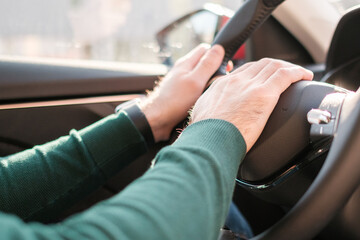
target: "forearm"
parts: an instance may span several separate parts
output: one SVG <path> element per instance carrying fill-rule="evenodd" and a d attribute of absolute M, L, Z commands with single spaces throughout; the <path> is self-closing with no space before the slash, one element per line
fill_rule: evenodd
<path fill-rule="evenodd" d="M 206 120 L 188 127 L 174 144 L 162 150 L 157 156 L 154 168 L 149 170 L 145 175 L 115 199 L 109 201 L 115 204 L 116 199 L 120 202 L 118 214 L 128 216 L 129 219 L 137 219 L 133 221 L 123 218 L 121 223 L 129 229 L 124 235 L 124 239 L 217 239 L 219 230 L 223 226 L 229 207 L 234 187 L 236 174 L 241 160 L 245 154 L 246 147 L 242 137 L 234 126 L 224 121 L 216 120 Z M 120 209 L 124 206 L 130 206 L 132 208 Z M 143 230 L 139 231 L 137 226 L 142 226 Z"/>
<path fill-rule="evenodd" d="M 146 150 L 143 140 L 130 121 L 125 115 L 118 116 L 112 115 L 78 132 L 73 130 L 70 135 L 44 145 L 1 159 L 0 170 L 1 181 L 0 190 L 0 210 L 5 212 L 14 213 L 26 220 L 44 220 L 53 214 L 74 203 L 88 193 L 97 188 L 110 176 Z"/>
<path fill-rule="evenodd" d="M 138 239 L 217 239 L 220 228 L 224 222 L 231 198 L 238 166 L 245 153 L 246 147 L 242 137 L 235 127 L 225 121 L 215 120 L 210 120 L 197 123 L 187 129 L 174 145 L 164 148 L 157 156 L 155 166 L 121 193 L 83 213 L 68 219 L 60 225 L 46 226 L 37 224 L 33 225 L 26 225 L 13 218 L 11 228 L 17 229 L 17 237 L 32 239 Z"/>

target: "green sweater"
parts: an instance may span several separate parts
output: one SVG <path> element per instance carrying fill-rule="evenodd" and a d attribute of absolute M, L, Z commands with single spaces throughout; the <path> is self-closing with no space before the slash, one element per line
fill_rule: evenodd
<path fill-rule="evenodd" d="M 210 119 L 193 124 L 187 127 L 175 143 L 162 149 L 156 156 L 154 166 L 120 193 L 109 199 L 98 204 L 82 213 L 73 216 L 58 224 L 46 225 L 36 222 L 25 223 L 22 219 L 27 220 L 46 218 L 46 216 L 64 208 L 70 203 L 99 187 L 106 179 L 147 150 L 143 138 L 124 112 L 117 115 L 112 115 L 80 131 L 71 130 L 70 135 L 44 145 L 7 157 L 0 159 L 0 173 L 1 177 L 0 192 L 0 226 L 0 239 L 130 239 L 134 240 L 139 239 L 217 239 L 221 227 L 225 221 L 232 195 L 238 166 L 246 151 L 245 142 L 236 127 L 226 121 Z"/>

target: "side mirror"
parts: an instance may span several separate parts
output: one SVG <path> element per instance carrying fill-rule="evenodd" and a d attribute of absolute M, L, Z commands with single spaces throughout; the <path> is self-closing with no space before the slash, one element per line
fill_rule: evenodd
<path fill-rule="evenodd" d="M 234 13 L 233 11 L 225 8 L 217 4 L 206 4 L 203 9 L 197 10 L 186 15 L 178 19 L 161 30 L 156 34 L 156 38 L 159 45 L 159 56 L 163 63 L 168 66 L 172 66 L 176 60 L 187 53 L 192 49 L 201 43 L 206 43 L 211 44 L 215 36 L 221 27 L 231 18 Z"/>

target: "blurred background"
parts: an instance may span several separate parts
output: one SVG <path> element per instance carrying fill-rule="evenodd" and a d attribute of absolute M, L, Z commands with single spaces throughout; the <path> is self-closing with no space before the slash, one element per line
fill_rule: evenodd
<path fill-rule="evenodd" d="M 163 27 L 172 21 L 189 12 L 200 8 L 207 2 L 217 3 L 236 10 L 243 0 L 219 0 L 215 1 L 199 0 L 153 0 L 147 1 L 139 0 L 17 0 L 0 0 L 0 55 L 60 58 L 91 59 L 95 60 L 155 63 L 160 61 L 156 53 L 158 49 L 154 35 Z"/>
<path fill-rule="evenodd" d="M 140 0 L 17 0 L 0 0 L 0 55 L 55 58 L 87 59 L 92 60 L 150 63 L 156 63 L 160 61 L 157 55 L 158 47 L 154 35 L 166 25 L 185 14 L 200 8 L 207 2 L 216 3 L 235 10 L 242 4 L 243 0 L 152 0 L 146 1 Z M 329 0 L 340 11 L 347 9 L 347 5 L 352 6 L 358 0 Z"/>

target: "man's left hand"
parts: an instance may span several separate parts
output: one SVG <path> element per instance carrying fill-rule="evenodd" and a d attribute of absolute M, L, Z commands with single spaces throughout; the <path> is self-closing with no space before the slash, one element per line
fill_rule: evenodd
<path fill-rule="evenodd" d="M 151 127 L 156 142 L 168 139 L 173 128 L 181 121 L 186 118 L 189 110 L 192 107 L 203 92 L 210 78 L 216 71 L 219 67 L 224 56 L 224 50 L 221 46 L 216 45 L 209 49 L 208 45 L 200 45 L 185 56 L 179 59 L 175 64 L 173 68 L 164 78 L 160 83 L 146 98 L 140 105 Z"/>

